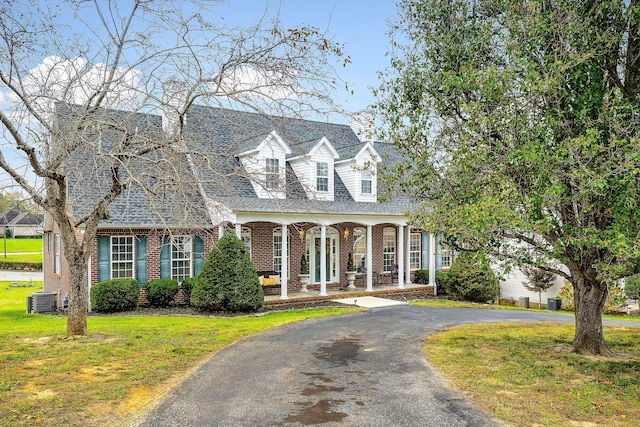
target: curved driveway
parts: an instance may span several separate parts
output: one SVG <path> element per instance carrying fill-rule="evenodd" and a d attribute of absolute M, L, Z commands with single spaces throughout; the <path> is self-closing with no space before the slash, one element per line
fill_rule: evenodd
<path fill-rule="evenodd" d="M 425 361 L 421 349 L 425 337 L 446 327 L 467 323 L 515 321 L 550 321 L 573 322 L 573 316 L 559 314 L 519 311 L 414 307 L 405 305 L 373 309 L 342 316 L 310 320 L 289 325 L 241 340 L 217 353 L 159 405 L 141 425 L 146 426 L 286 426 L 303 425 L 358 426 L 496 426 L 500 424 L 476 409 L 460 394 L 448 388 Z"/>

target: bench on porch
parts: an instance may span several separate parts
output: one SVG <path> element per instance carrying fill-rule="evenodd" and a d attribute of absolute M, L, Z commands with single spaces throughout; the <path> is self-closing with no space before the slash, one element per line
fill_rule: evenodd
<path fill-rule="evenodd" d="M 265 294 L 272 294 L 273 291 L 280 290 L 281 286 L 281 278 L 279 274 L 274 271 L 257 271 L 259 280 Z"/>

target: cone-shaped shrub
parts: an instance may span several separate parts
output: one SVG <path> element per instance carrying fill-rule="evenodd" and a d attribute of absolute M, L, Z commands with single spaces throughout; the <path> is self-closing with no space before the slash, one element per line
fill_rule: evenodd
<path fill-rule="evenodd" d="M 482 253 L 463 252 L 454 261 L 447 275 L 446 288 L 448 294 L 455 297 L 466 301 L 477 302 L 486 302 L 494 300 L 499 294 L 499 286 L 498 281 L 486 258 Z"/>
<path fill-rule="evenodd" d="M 264 301 L 264 297 L 262 287 L 259 282 L 258 275 L 242 241 L 233 233 L 227 233 L 219 241 L 209 254 L 204 264 L 191 293 L 191 303 L 194 308 L 203 311 L 253 312 L 259 309 Z"/>

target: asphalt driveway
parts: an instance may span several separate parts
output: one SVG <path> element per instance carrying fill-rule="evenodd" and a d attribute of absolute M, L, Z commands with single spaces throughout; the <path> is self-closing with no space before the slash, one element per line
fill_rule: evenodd
<path fill-rule="evenodd" d="M 217 353 L 159 405 L 140 426 L 288 426 L 303 425 L 354 426 L 496 426 L 500 424 L 489 416 L 477 410 L 460 394 L 446 387 L 442 380 L 426 363 L 421 352 L 422 343 L 426 336 L 447 327 L 467 323 L 503 321 L 550 321 L 573 322 L 573 317 L 568 315 L 522 311 L 412 307 L 405 305 L 372 309 L 348 315 L 304 321 L 241 340 Z"/>

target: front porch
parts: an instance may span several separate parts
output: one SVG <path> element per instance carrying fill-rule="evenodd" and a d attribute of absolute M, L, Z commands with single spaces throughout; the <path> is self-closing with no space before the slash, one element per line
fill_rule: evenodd
<path fill-rule="evenodd" d="M 368 291 L 363 287 L 358 287 L 354 290 L 351 290 L 346 287 L 334 288 L 327 288 L 327 296 L 321 296 L 318 290 L 311 290 L 305 293 L 296 291 L 288 293 L 288 299 L 281 299 L 280 295 L 265 295 L 265 306 L 281 305 L 338 299 L 353 298 L 364 296 L 371 296 L 384 297 L 385 295 L 400 298 L 406 295 L 414 298 L 417 296 L 432 297 L 434 294 L 434 287 L 430 285 L 407 283 L 401 290 L 397 284 L 393 284 L 376 286 L 373 291 Z"/>

